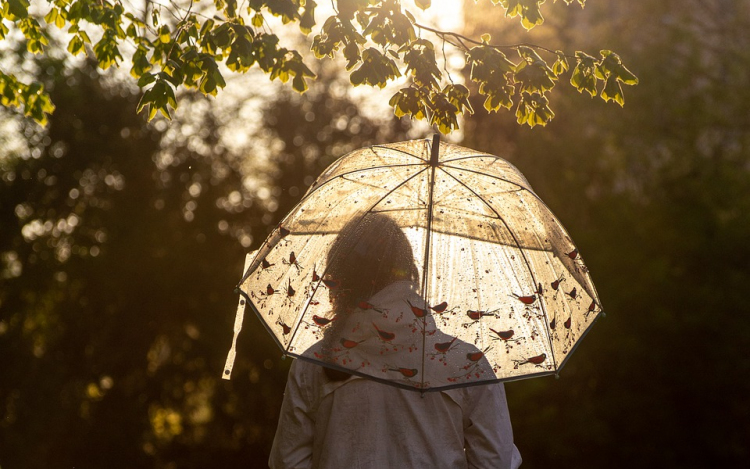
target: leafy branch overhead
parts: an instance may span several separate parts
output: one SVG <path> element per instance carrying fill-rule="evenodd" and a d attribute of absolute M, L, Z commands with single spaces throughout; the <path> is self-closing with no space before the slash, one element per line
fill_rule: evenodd
<path fill-rule="evenodd" d="M 515 107 L 518 124 L 545 125 L 555 116 L 549 105 L 548 94 L 564 75 L 576 90 L 624 105 L 623 85 L 637 85 L 637 77 L 626 68 L 617 54 L 605 49 L 596 56 L 580 51 L 571 54 L 533 45 L 501 45 L 492 43 L 488 33 L 477 39 L 424 25 L 398 0 L 333 0 L 333 13 L 319 25 L 315 18 L 317 4 L 312 0 L 251 0 L 238 4 L 237 0 L 156 0 L 144 2 L 146 11 L 135 9 L 130 2 L 99 0 L 40 0 L 44 14 L 40 18 L 31 13 L 29 0 L 6 0 L 1 7 L 0 40 L 7 40 L 13 27 L 24 35 L 28 53 L 37 54 L 49 47 L 51 29 L 58 28 L 67 33 L 67 50 L 71 55 L 87 54 L 96 58 L 101 69 L 125 65 L 144 92 L 137 111 L 147 113 L 149 120 L 159 112 L 168 118 L 177 105 L 176 90 L 190 87 L 212 96 L 226 85 L 224 74 L 259 68 L 273 80 L 290 81 L 294 90 L 304 92 L 315 75 L 306 64 L 300 51 L 284 47 L 268 23 L 294 24 L 305 34 L 312 34 L 311 49 L 317 59 L 344 57 L 352 86 L 367 85 L 382 88 L 403 76 L 402 87 L 389 99 L 396 115 L 428 120 L 446 134 L 457 127 L 460 114 L 474 112 L 469 102 L 470 87 L 454 82 L 445 67 L 445 46 L 463 51 L 471 77 L 488 113 Z M 25 84 L 9 70 L 0 70 L 0 97 L 4 106 L 22 108 L 24 113 L 43 125 L 54 107 L 40 84 Z M 540 7 L 546 0 L 490 0 L 495 6 L 490 12 L 519 20 L 528 30 L 544 22 Z M 431 7 L 431 0 L 414 0 L 414 6 L 423 10 Z M 582 6 L 586 0 L 575 0 Z"/>

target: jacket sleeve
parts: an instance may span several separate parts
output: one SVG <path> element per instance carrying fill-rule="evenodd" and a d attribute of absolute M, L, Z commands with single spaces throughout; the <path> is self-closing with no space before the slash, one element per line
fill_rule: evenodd
<path fill-rule="evenodd" d="M 304 367 L 297 366 L 297 359 L 292 363 L 289 373 L 277 428 L 269 459 L 269 468 L 274 469 L 306 469 L 312 467 L 312 455 L 314 432 L 314 420 L 304 374 Z"/>
<path fill-rule="evenodd" d="M 504 387 L 502 383 L 483 385 L 465 389 L 469 395 L 464 424 L 465 451 L 469 468 L 517 469 L 521 464 L 521 456 L 513 441 L 513 435 Z"/>

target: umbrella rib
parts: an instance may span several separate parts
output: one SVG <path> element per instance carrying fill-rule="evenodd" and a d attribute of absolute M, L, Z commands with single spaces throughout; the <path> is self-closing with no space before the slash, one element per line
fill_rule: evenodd
<path fill-rule="evenodd" d="M 526 265 L 534 285 L 536 286 L 537 282 L 533 271 L 524 251 L 521 247 L 517 237 L 503 218 L 492 205 L 491 205 L 474 190 L 452 174 L 441 167 L 440 169 L 458 183 L 469 191 L 492 211 L 506 228 L 516 244 Z M 547 328 L 547 336 L 549 340 L 550 354 L 552 355 L 553 365 L 557 370 L 556 359 L 551 336 L 548 329 L 548 315 L 542 298 L 540 298 L 539 303 L 543 311 L 542 311 L 545 318 L 545 328 Z"/>
<path fill-rule="evenodd" d="M 394 148 L 384 145 L 374 145 L 369 148 L 374 149 L 376 148 L 381 149 L 385 149 L 391 151 L 397 152 L 405 155 L 411 157 L 415 158 L 421 162 L 421 163 L 426 164 L 429 162 L 417 156 L 406 151 L 400 149 Z"/>
<path fill-rule="evenodd" d="M 303 202 L 322 187 L 337 179 L 356 173 L 370 170 L 381 169 L 407 167 L 424 165 L 424 161 L 422 164 L 401 164 L 383 165 L 357 169 L 344 173 L 338 174 L 323 182 L 319 185 L 302 199 L 301 199 L 299 203 Z"/>
<path fill-rule="evenodd" d="M 427 287 L 429 283 L 429 262 L 432 224 L 433 220 L 433 199 L 436 170 L 438 163 L 440 144 L 440 134 L 436 132 L 433 136 L 430 151 L 430 168 L 429 191 L 427 207 L 427 226 L 425 232 L 425 246 L 423 264 L 422 294 L 423 298 L 425 311 L 428 310 L 427 300 L 428 296 Z M 420 374 L 422 386 L 424 389 L 424 379 L 426 332 L 426 314 L 422 318 L 422 346 L 421 369 Z"/>
<path fill-rule="evenodd" d="M 371 205 L 368 209 L 364 211 L 358 223 L 361 223 L 367 215 L 367 214 L 372 213 L 373 208 L 379 204 L 383 200 L 395 191 L 406 184 L 414 178 L 425 171 L 429 167 L 425 166 L 422 170 L 416 172 L 390 190 Z M 289 341 L 290 345 L 292 343 L 302 323 L 302 319 L 305 315 L 310 305 L 310 300 L 315 297 L 319 288 L 322 283 L 322 280 L 320 280 L 313 290 L 304 308 L 299 316 L 300 319 L 295 326 L 293 332 L 290 336 Z M 327 265 L 320 275 L 321 279 L 325 277 L 329 266 Z M 340 255 L 337 251 L 336 256 Z"/>
<path fill-rule="evenodd" d="M 468 159 L 489 157 L 495 159 L 493 160 L 501 159 L 498 157 L 493 155 L 482 153 L 479 153 L 475 154 L 467 155 L 447 160 L 441 162 L 442 164 L 450 162 L 458 161 Z"/>
<path fill-rule="evenodd" d="M 448 168 L 460 171 L 464 171 L 483 176 L 489 177 L 495 179 L 517 186 L 521 189 L 529 191 L 533 194 L 533 192 L 530 188 L 516 182 L 505 179 L 501 177 L 475 170 L 471 169 L 452 166 L 443 164 L 442 167 Z M 450 161 L 455 161 L 454 159 Z"/>

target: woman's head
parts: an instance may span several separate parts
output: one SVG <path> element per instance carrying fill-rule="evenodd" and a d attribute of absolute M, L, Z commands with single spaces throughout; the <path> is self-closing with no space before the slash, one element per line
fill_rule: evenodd
<path fill-rule="evenodd" d="M 395 221 L 387 215 L 376 213 L 369 213 L 364 218 L 352 220 L 343 227 L 329 251 L 327 262 L 327 277 L 341 283 L 334 300 L 336 308 L 355 306 L 358 301 L 367 299 L 380 290 L 392 283 L 401 280 L 408 280 L 416 283 L 418 279 L 418 272 L 409 240 Z"/>

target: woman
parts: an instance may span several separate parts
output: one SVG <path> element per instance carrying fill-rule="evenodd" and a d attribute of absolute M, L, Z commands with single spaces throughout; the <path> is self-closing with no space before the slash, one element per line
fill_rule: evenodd
<path fill-rule="evenodd" d="M 465 468 L 469 467 L 516 468 L 522 461 L 514 443 L 503 384 L 496 383 L 422 394 L 296 359 L 291 366 L 278 426 L 269 461 L 270 468 Z M 392 369 L 382 369 L 385 374 L 406 370 L 402 379 L 408 381 L 413 359 L 405 350 L 389 341 L 385 345 L 371 329 L 379 330 L 378 321 L 390 321 L 390 333 L 408 340 L 408 335 L 399 333 L 413 328 L 404 318 L 404 310 L 421 300 L 417 292 L 419 275 L 409 241 L 394 220 L 382 214 L 368 214 L 364 219 L 349 223 L 343 228 L 329 251 L 326 273 L 339 286 L 331 291 L 331 301 L 337 320 L 332 321 L 321 342 L 310 352 L 335 364 L 343 348 L 335 346 L 345 340 L 358 345 L 345 351 L 347 360 L 367 367 L 367 353 L 393 354 L 393 360 L 402 360 Z M 445 340 L 445 334 L 431 340 Z"/>

